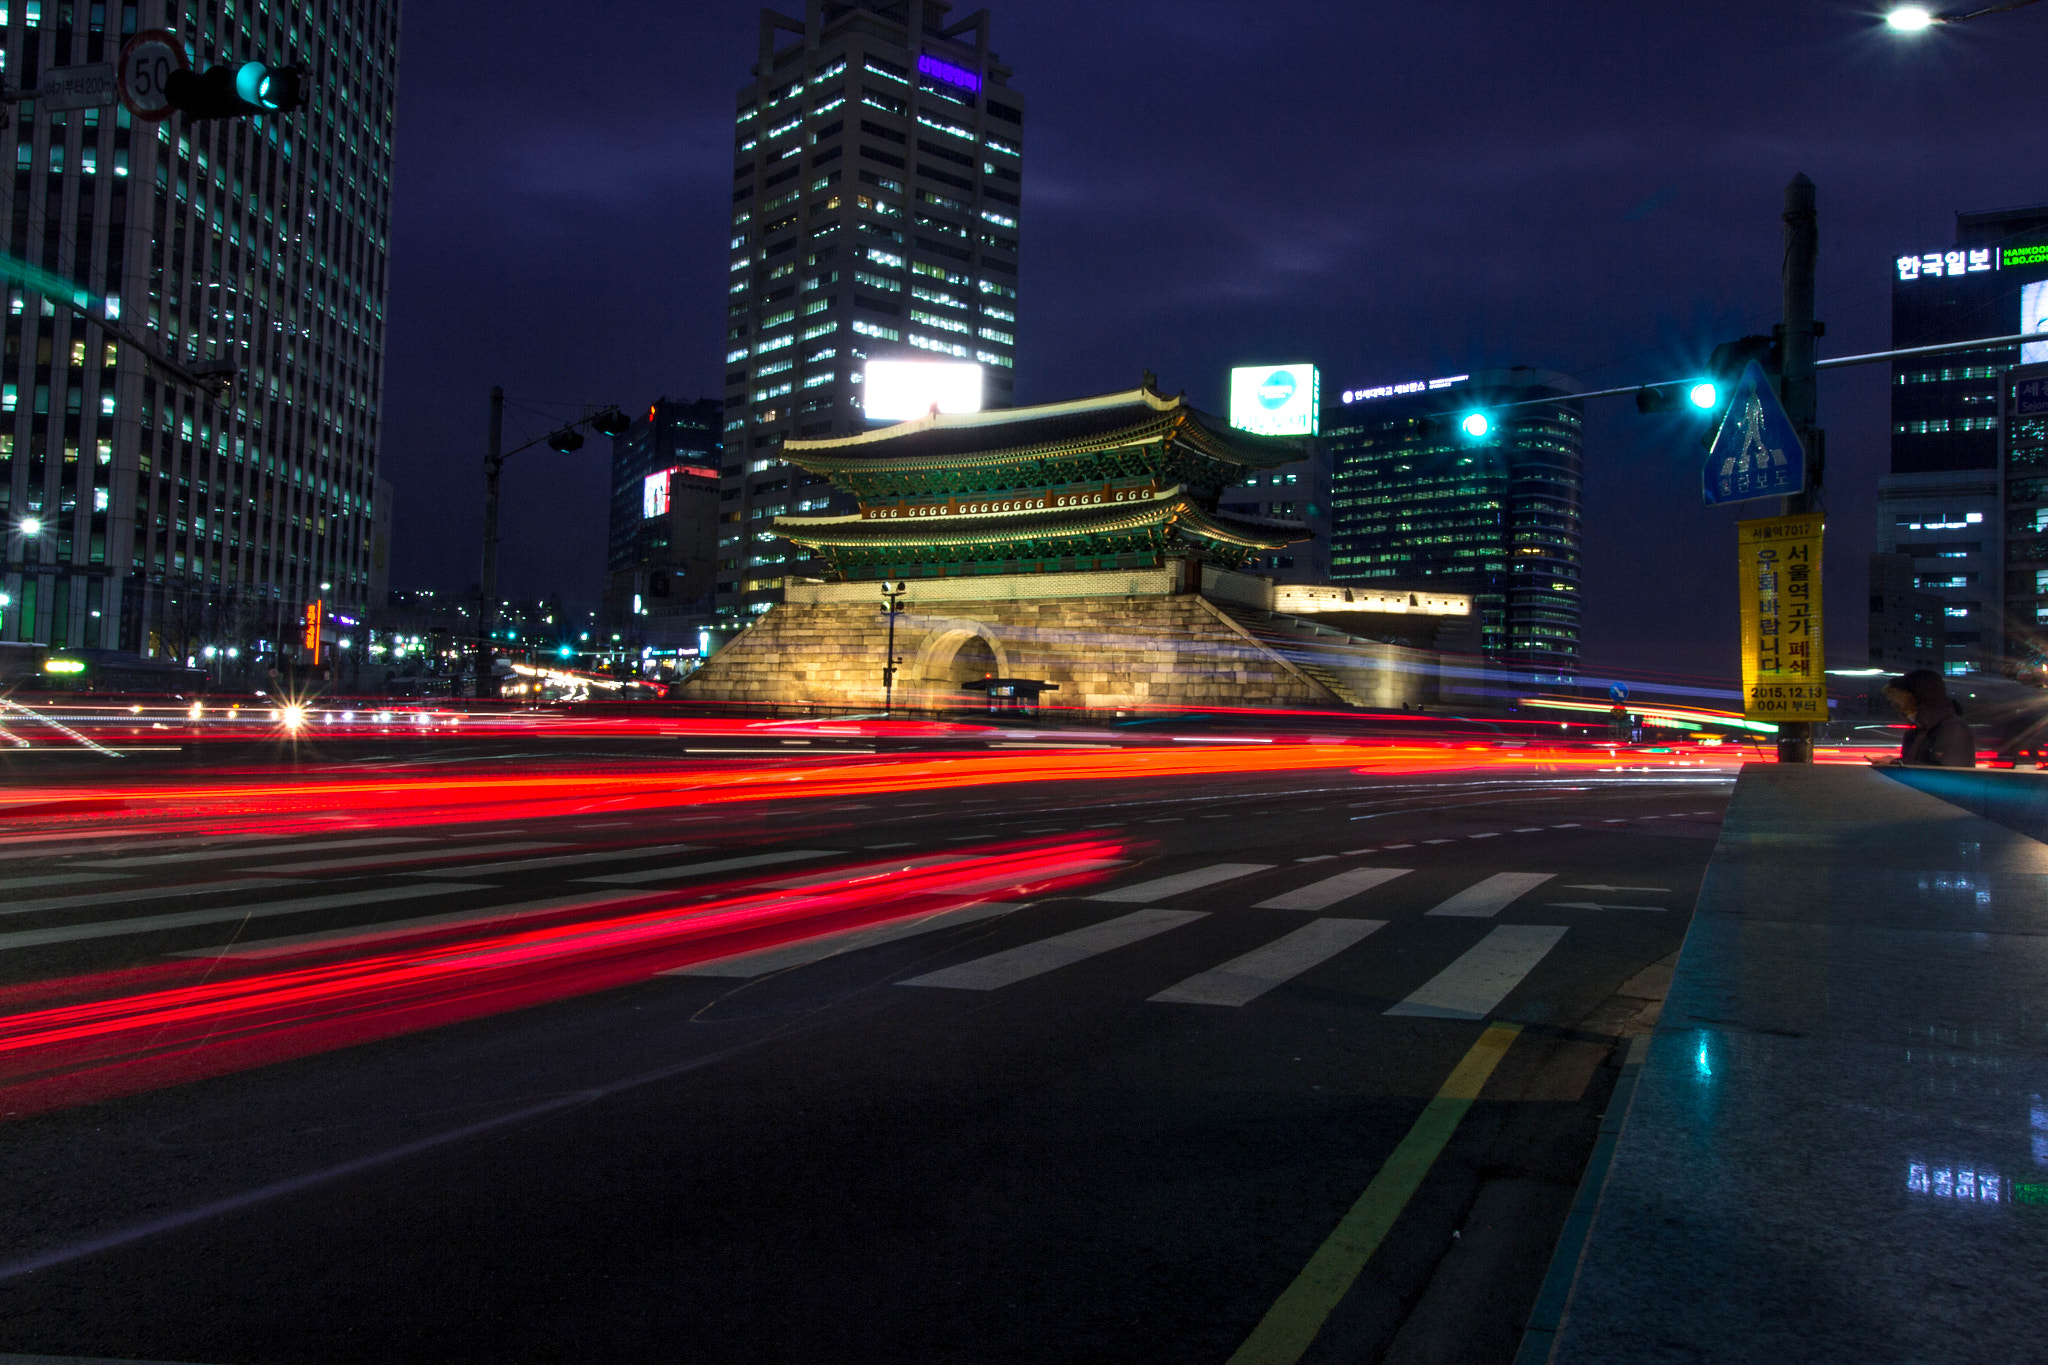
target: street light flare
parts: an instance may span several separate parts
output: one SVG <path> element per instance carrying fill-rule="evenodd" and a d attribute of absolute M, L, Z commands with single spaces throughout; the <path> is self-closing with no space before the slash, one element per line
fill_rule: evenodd
<path fill-rule="evenodd" d="M 1893 9 L 1885 16 L 1887 25 L 1898 32 L 1918 32 L 1926 30 L 1936 22 L 1935 16 L 1922 5 L 1904 5 Z"/>

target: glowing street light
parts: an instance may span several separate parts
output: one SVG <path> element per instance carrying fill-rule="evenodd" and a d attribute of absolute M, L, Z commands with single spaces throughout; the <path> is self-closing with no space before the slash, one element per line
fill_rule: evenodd
<path fill-rule="evenodd" d="M 2003 2 L 1959 13 L 1936 13 L 1919 4 L 1896 5 L 1885 13 L 1885 22 L 1893 31 L 1901 33 L 1920 33 L 1938 24 L 1951 24 L 2026 7 L 2038 0 L 2003 0 Z"/>
<path fill-rule="evenodd" d="M 19 523 L 19 528 L 24 537 L 34 537 L 39 535 L 44 527 L 40 518 L 35 516 L 26 516 Z"/>
<path fill-rule="evenodd" d="M 1490 432 L 1492 425 L 1490 418 L 1484 412 L 1473 412 L 1466 415 L 1460 422 L 1460 428 L 1469 437 L 1473 439 L 1483 438 Z"/>

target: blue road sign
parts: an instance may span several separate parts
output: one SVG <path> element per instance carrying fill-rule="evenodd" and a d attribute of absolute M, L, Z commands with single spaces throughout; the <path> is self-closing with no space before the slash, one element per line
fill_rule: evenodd
<path fill-rule="evenodd" d="M 1611 685 L 1609 690 L 1610 696 L 1615 702 L 1625 702 L 1629 695 L 1629 689 L 1625 683 L 1616 682 Z"/>
<path fill-rule="evenodd" d="M 1714 505 L 1800 493 L 1805 487 L 1805 454 L 1795 430 L 1757 362 L 1751 360 L 1735 389 L 1712 444 L 1703 472 L 1703 490 L 1706 504 Z"/>

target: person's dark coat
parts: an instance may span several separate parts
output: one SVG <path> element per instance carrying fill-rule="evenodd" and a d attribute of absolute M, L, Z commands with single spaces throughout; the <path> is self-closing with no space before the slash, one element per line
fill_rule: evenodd
<path fill-rule="evenodd" d="M 1905 674 L 1890 686 L 1908 692 L 1915 701 L 1914 729 L 1908 733 L 1902 745 L 1900 763 L 1917 766 L 1974 767 L 1976 760 L 1974 735 L 1963 719 L 1940 674 L 1922 668 Z"/>

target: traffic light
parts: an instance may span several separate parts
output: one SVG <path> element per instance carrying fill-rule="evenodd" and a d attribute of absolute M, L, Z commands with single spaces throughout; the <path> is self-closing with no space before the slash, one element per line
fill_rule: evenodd
<path fill-rule="evenodd" d="M 1484 439 L 1492 431 L 1493 423 L 1490 414 L 1477 410 L 1461 415 L 1458 424 L 1458 429 L 1465 438 L 1472 440 Z"/>
<path fill-rule="evenodd" d="M 631 422 L 616 407 L 597 414 L 590 419 L 593 429 L 603 435 L 616 438 L 625 434 L 630 428 Z"/>
<path fill-rule="evenodd" d="M 1711 404 L 1701 407 L 1708 418 L 1701 437 L 1702 445 L 1710 449 L 1742 375 L 1753 360 L 1770 380 L 1775 381 L 1782 368 L 1781 348 L 1775 337 L 1749 335 L 1715 346 L 1708 364 L 1714 390 Z"/>
<path fill-rule="evenodd" d="M 218 64 L 201 72 L 173 71 L 164 80 L 164 93 L 170 104 L 192 120 L 197 120 L 291 112 L 305 106 L 310 92 L 310 75 L 304 68 L 271 65 L 254 61 L 236 64 Z"/>
<path fill-rule="evenodd" d="M 1469 444 L 1484 440 L 1494 433 L 1495 421 L 1491 414 L 1483 410 L 1475 409 L 1459 413 L 1440 413 L 1418 419 L 1423 434 L 1433 440 L 1446 440 Z"/>
<path fill-rule="evenodd" d="M 584 437 L 570 425 L 551 434 L 545 439 L 548 445 L 559 453 L 568 454 L 580 449 L 584 442 Z"/>
<path fill-rule="evenodd" d="M 1686 412 L 1697 415 L 1713 411 L 1720 406 L 1726 391 L 1726 382 L 1710 379 L 1701 379 L 1640 388 L 1635 395 L 1638 412 L 1647 413 Z"/>

